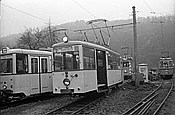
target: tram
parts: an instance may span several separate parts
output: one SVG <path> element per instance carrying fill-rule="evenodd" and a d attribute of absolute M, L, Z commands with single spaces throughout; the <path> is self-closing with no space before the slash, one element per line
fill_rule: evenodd
<path fill-rule="evenodd" d="M 27 96 L 44 93 L 48 92 L 52 92 L 52 65 L 52 52 L 46 51 L 33 50 L 21 49 L 15 49 L 3 48 L 0 54 L 0 75 L 1 73 L 0 80 L 0 90 L 1 98 L 8 100 L 15 99 L 19 99 Z"/>
<path fill-rule="evenodd" d="M 85 94 L 90 92 L 94 92 L 94 91 L 99 93 L 103 92 L 108 91 L 111 89 L 109 88 L 115 87 L 120 83 L 122 83 L 122 79 L 120 65 L 120 54 L 112 50 L 107 47 L 88 42 L 82 41 L 67 41 L 67 39 L 63 39 L 66 41 L 60 43 L 54 44 L 53 47 L 54 62 L 53 83 L 53 93 L 56 94 Z"/>
<path fill-rule="evenodd" d="M 174 65 L 173 61 L 169 55 L 169 52 L 162 52 L 162 57 L 160 58 L 159 65 L 159 75 L 164 79 L 168 79 L 173 77 L 174 71 Z"/>
<path fill-rule="evenodd" d="M 173 60 L 169 57 L 167 58 L 160 58 L 159 65 L 159 75 L 164 79 L 168 79 L 173 77 L 174 73 L 174 65 Z"/>
<path fill-rule="evenodd" d="M 124 79 L 125 80 L 132 79 L 133 69 L 133 58 L 131 57 L 123 57 L 121 61 L 122 77 L 123 75 Z"/>

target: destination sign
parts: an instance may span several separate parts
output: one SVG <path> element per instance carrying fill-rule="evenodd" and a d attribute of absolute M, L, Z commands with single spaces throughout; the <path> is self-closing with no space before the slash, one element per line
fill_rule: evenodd
<path fill-rule="evenodd" d="M 2 54 L 1 59 L 7 59 L 12 58 L 12 55 L 3 55 Z"/>
<path fill-rule="evenodd" d="M 54 48 L 54 53 L 59 52 L 63 52 L 74 51 L 78 51 L 78 47 L 77 49 L 78 46 L 73 46 L 69 47 L 59 47 L 55 49 Z"/>

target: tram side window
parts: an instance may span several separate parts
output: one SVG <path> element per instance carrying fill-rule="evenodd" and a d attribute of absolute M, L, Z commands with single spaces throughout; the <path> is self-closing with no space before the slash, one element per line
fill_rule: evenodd
<path fill-rule="evenodd" d="M 17 54 L 16 57 L 16 73 L 19 74 L 28 73 L 28 64 L 27 55 L 25 54 Z"/>
<path fill-rule="evenodd" d="M 115 54 L 110 53 L 108 56 L 108 68 L 111 69 L 117 69 L 118 67 L 118 65 L 116 65 L 121 62 L 119 62 L 117 63 L 117 59 Z"/>
<path fill-rule="evenodd" d="M 41 70 L 42 68 L 41 72 L 43 73 L 47 73 L 47 59 L 46 58 L 42 58 L 41 61 Z"/>
<path fill-rule="evenodd" d="M 32 58 L 31 61 L 31 72 L 34 73 L 38 73 L 38 59 L 36 58 Z"/>
<path fill-rule="evenodd" d="M 0 73 L 12 73 L 13 68 L 12 63 L 12 58 L 8 58 L 10 59 L 1 59 L 0 68 Z"/>
<path fill-rule="evenodd" d="M 90 48 L 84 47 L 83 48 L 83 59 L 84 65 L 84 69 L 95 69 L 95 50 Z"/>

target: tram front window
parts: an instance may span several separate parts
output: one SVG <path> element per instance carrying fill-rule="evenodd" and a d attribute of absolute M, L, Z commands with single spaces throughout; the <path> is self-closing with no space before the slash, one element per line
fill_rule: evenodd
<path fill-rule="evenodd" d="M 173 65 L 174 64 L 170 61 L 164 60 L 166 61 L 160 61 L 159 66 L 165 68 L 172 67 Z"/>
<path fill-rule="evenodd" d="M 0 72 L 1 74 L 6 73 L 12 73 L 13 68 L 12 70 L 13 66 L 12 65 L 12 58 L 8 58 L 10 59 L 1 59 L 0 67 L 1 65 L 0 70 Z"/>
<path fill-rule="evenodd" d="M 71 51 L 69 52 L 55 53 L 55 58 L 54 56 L 55 60 L 55 71 L 68 70 L 76 70 L 80 68 L 79 63 L 79 52 L 75 51 Z"/>

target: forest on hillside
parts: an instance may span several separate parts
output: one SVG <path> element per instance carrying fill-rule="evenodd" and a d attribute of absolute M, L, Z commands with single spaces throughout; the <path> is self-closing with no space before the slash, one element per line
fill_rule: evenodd
<path fill-rule="evenodd" d="M 175 16 L 163 16 L 161 17 L 138 17 L 137 20 L 137 29 L 138 59 L 139 63 L 148 63 L 149 67 L 157 67 L 157 65 L 158 61 L 161 56 L 161 52 L 164 51 L 169 51 L 170 55 L 173 59 L 175 62 Z M 103 44 L 102 37 L 104 38 L 106 43 L 107 43 L 110 38 L 110 45 L 109 43 L 110 48 L 120 53 L 122 53 L 121 48 L 124 47 L 129 47 L 129 55 L 133 55 L 133 47 L 134 43 L 133 32 L 133 25 L 117 26 L 113 28 L 109 28 L 108 30 L 105 28 L 95 30 L 95 34 L 94 35 L 94 31 L 90 30 L 86 31 L 74 31 L 77 30 L 86 29 L 91 28 L 91 25 L 88 25 L 86 21 L 82 20 L 77 20 L 77 21 L 59 25 L 55 26 L 51 28 L 52 31 L 57 30 L 63 27 L 67 29 L 66 34 L 70 39 L 71 40 L 86 40 L 86 38 L 87 37 L 89 41 L 95 41 L 97 38 Z M 20 33 L 15 35 L 11 35 L 6 37 L 0 38 L 0 48 L 7 46 L 11 48 L 37 48 L 46 46 L 48 47 L 52 45 L 49 45 L 50 43 L 50 37 L 54 38 L 55 41 L 51 43 L 52 44 L 58 42 L 60 42 L 62 37 L 65 35 L 65 32 L 61 33 L 60 31 L 55 32 L 52 36 L 49 33 L 48 27 L 45 28 L 36 30 L 34 29 L 27 29 L 24 33 Z M 38 47 L 27 47 L 27 45 L 22 43 L 24 43 L 22 38 L 26 37 L 27 36 L 27 34 L 30 39 L 38 38 L 42 38 L 42 40 L 38 39 L 36 40 L 40 43 L 30 44 L 31 45 L 35 45 Z M 132 19 L 129 19 L 125 20 L 115 20 L 107 22 L 108 26 L 125 24 L 130 23 L 132 23 Z M 103 27 L 106 25 L 102 22 L 100 23 L 94 23 L 93 28 L 99 27 Z M 100 34 L 100 30 L 101 30 L 102 34 Z M 36 34 L 35 32 L 40 32 Z"/>

